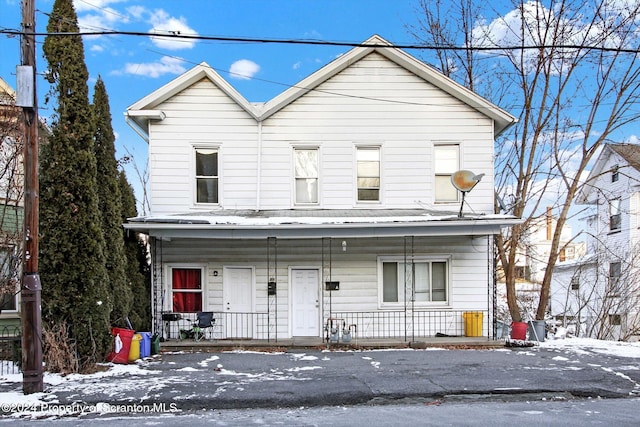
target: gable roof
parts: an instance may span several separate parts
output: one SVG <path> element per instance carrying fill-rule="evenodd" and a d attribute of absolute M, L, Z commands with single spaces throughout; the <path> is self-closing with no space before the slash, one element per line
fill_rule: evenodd
<path fill-rule="evenodd" d="M 631 166 L 640 172 L 640 145 L 630 144 L 609 144 L 608 147 L 619 155 Z"/>
<path fill-rule="evenodd" d="M 15 100 L 16 94 L 14 89 L 0 76 L 0 104 L 11 104 L 11 105 L 15 104 Z"/>
<path fill-rule="evenodd" d="M 605 144 L 602 150 L 598 156 L 594 165 L 584 183 L 586 183 L 580 191 L 576 199 L 576 204 L 588 204 L 594 186 L 587 184 L 606 171 L 604 169 L 610 157 L 615 154 L 622 158 L 627 165 L 639 171 L 640 171 L 640 145 L 634 144 Z"/>
<path fill-rule="evenodd" d="M 266 103 L 262 104 L 253 104 L 248 101 L 213 69 L 207 64 L 203 62 L 178 77 L 130 106 L 125 113 L 128 122 L 134 126 L 143 138 L 147 139 L 148 120 L 163 119 L 163 113 L 154 109 L 160 104 L 203 78 L 207 78 L 226 94 L 257 121 L 264 120 L 369 54 L 376 52 L 480 112 L 494 121 L 494 135 L 497 136 L 518 120 L 513 116 L 414 57 L 399 49 L 378 35 L 373 35 L 360 46 L 355 47 Z"/>

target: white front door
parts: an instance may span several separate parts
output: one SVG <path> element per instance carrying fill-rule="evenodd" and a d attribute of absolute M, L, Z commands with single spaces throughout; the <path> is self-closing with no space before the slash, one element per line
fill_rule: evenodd
<path fill-rule="evenodd" d="M 253 272 L 252 268 L 240 267 L 225 267 L 223 271 L 223 309 L 225 313 L 224 318 L 224 327 L 226 338 L 253 338 Z"/>
<path fill-rule="evenodd" d="M 309 336 L 316 337 L 320 336 L 319 279 L 319 271 L 316 269 L 292 269 L 292 336 Z"/>

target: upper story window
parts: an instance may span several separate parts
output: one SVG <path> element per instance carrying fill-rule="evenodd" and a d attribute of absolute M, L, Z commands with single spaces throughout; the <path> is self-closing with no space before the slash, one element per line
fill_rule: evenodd
<path fill-rule="evenodd" d="M 203 303 L 202 268 L 171 268 L 172 311 L 180 313 L 193 313 L 202 311 Z"/>
<path fill-rule="evenodd" d="M 301 149 L 297 148 L 294 151 L 294 164 L 295 186 L 295 204 L 318 204 L 319 162 L 319 151 L 316 147 L 312 149 L 308 148 Z"/>
<path fill-rule="evenodd" d="M 218 160 L 219 154 L 217 149 L 213 148 L 195 148 L 195 169 L 196 191 L 196 203 L 215 204 L 219 203 L 219 189 Z"/>
<path fill-rule="evenodd" d="M 609 296 L 619 296 L 620 292 L 621 284 L 621 279 L 622 269 L 621 262 L 611 262 L 609 265 Z"/>
<path fill-rule="evenodd" d="M 455 202 L 459 201 L 459 194 L 451 182 L 451 177 L 453 173 L 460 169 L 459 150 L 459 145 L 455 144 L 448 145 L 434 145 L 434 157 L 435 185 L 435 202 Z"/>
<path fill-rule="evenodd" d="M 611 170 L 611 182 L 617 182 L 619 179 L 619 164 L 618 166 L 617 164 L 613 166 Z"/>
<path fill-rule="evenodd" d="M 570 285 L 571 290 L 579 290 L 580 287 L 580 283 L 579 276 L 576 275 L 571 278 Z"/>
<path fill-rule="evenodd" d="M 401 261 L 381 260 L 382 275 L 382 281 L 380 285 L 381 303 L 386 306 L 397 306 L 412 301 L 416 304 L 426 306 L 434 303 L 448 303 L 448 262 L 444 260 L 416 260 L 412 263 L 405 263 Z"/>
<path fill-rule="evenodd" d="M 609 204 L 610 222 L 610 231 L 617 231 L 621 229 L 621 222 L 620 203 L 620 199 L 619 198 L 610 200 Z"/>
<path fill-rule="evenodd" d="M 376 147 L 359 147 L 356 154 L 357 162 L 357 200 L 367 202 L 376 201 L 380 201 L 380 149 Z"/>

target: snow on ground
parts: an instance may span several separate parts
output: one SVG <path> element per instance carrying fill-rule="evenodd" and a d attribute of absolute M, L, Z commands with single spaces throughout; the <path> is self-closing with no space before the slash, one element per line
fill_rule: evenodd
<path fill-rule="evenodd" d="M 540 347 L 545 348 L 571 351 L 584 354 L 591 352 L 614 356 L 634 358 L 640 358 L 640 342 L 634 342 L 608 341 L 585 338 L 566 338 L 568 339 L 548 340 L 540 343 Z"/>
<path fill-rule="evenodd" d="M 45 386 L 80 394 L 90 392 L 87 388 L 97 388 L 107 392 L 112 382 L 118 390 L 144 388 L 151 394 L 165 388 L 169 388 L 173 385 L 159 377 L 161 371 L 153 370 L 153 365 L 159 362 L 153 357 L 134 364 L 123 365 L 119 364 L 105 364 L 106 371 L 86 375 L 74 374 L 63 376 L 58 374 L 44 373 Z M 77 415 L 89 411 L 93 413 L 109 413 L 111 409 L 108 403 L 95 405 L 88 410 L 77 405 L 57 405 L 56 396 L 49 393 L 36 393 L 26 396 L 21 392 L 22 374 L 0 374 L 0 388 L 13 391 L 0 392 L 0 412 L 9 413 L 18 417 L 29 417 L 31 413 L 39 418 L 50 416 L 55 417 L 67 415 Z M 535 354 L 536 347 L 564 352 L 564 356 L 555 356 L 554 361 L 570 361 L 571 355 L 595 353 L 606 355 L 640 359 L 640 342 L 631 343 L 580 338 L 568 338 L 564 339 L 549 339 L 517 354 L 523 356 Z M 278 380 L 286 377 L 299 380 L 304 379 L 292 377 L 292 373 L 304 370 L 322 369 L 318 366 L 311 366 L 303 368 L 292 368 L 283 372 L 272 372 L 252 375 L 225 369 L 218 363 L 220 356 L 212 355 L 201 361 L 195 362 L 195 366 L 176 369 L 187 374 L 216 364 L 216 369 L 221 375 L 246 377 L 247 381 L 264 380 Z M 303 360 L 308 361 L 329 360 L 329 355 L 323 354 L 322 359 L 305 353 L 291 353 L 290 358 L 295 361 Z M 361 351 L 363 360 L 370 361 L 373 367 L 378 368 L 380 364 L 367 355 L 379 350 Z M 620 371 L 640 369 L 635 363 L 629 365 L 627 369 L 620 367 Z M 502 347 L 490 351 L 506 351 Z M 407 351 L 425 351 L 419 350 L 407 349 Z M 268 356 L 275 353 L 261 353 Z M 246 353 L 259 353 L 254 350 Z M 428 350 L 445 350 L 431 348 Z M 235 353 L 244 351 L 234 350 Z"/>

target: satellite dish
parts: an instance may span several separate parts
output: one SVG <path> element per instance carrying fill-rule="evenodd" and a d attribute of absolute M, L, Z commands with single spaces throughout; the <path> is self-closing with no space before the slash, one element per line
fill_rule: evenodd
<path fill-rule="evenodd" d="M 462 211 L 465 197 L 466 193 L 471 191 L 483 177 L 484 173 L 480 174 L 476 174 L 468 170 L 459 170 L 452 174 L 451 179 L 452 185 L 458 190 L 462 193 L 462 200 L 458 217 L 462 218 Z"/>

